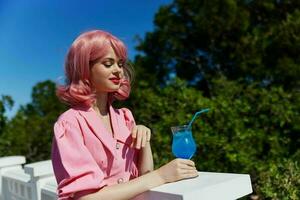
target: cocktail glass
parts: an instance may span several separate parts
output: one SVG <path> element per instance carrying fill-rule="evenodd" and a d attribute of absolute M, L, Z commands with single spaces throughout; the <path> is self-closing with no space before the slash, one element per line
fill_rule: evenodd
<path fill-rule="evenodd" d="M 190 159 L 191 159 L 194 154 L 196 151 L 196 146 L 192 133 L 191 126 L 185 125 L 181 126 L 177 126 L 171 127 L 171 129 L 173 134 L 172 147 L 172 152 L 177 158 Z"/>

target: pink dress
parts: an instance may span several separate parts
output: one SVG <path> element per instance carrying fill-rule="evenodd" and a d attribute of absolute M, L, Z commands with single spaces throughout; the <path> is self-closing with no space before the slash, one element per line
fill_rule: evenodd
<path fill-rule="evenodd" d="M 138 150 L 130 148 L 131 140 L 131 129 L 136 124 L 130 110 L 124 108 L 114 109 L 111 105 L 109 108 L 114 137 L 109 133 L 94 110 L 92 108 L 80 109 L 70 109 L 62 114 L 58 119 L 54 126 L 54 134 L 52 146 L 52 162 L 55 175 L 58 185 L 57 191 L 59 200 L 72 199 L 77 199 L 82 196 L 87 194 L 96 192 L 103 187 L 125 182 L 138 176 L 137 160 Z"/>

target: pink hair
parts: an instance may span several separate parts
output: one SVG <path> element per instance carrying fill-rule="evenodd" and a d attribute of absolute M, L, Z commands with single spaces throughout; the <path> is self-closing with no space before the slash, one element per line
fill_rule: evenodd
<path fill-rule="evenodd" d="M 66 85 L 58 85 L 57 87 L 56 94 L 61 101 L 72 106 L 79 106 L 83 105 L 90 106 L 95 100 L 95 93 L 91 87 L 90 78 L 91 63 L 104 57 L 108 52 L 111 46 L 114 50 L 117 57 L 124 60 L 127 60 L 127 50 L 123 42 L 111 34 L 107 32 L 99 30 L 92 30 L 94 31 L 89 31 L 82 34 L 74 41 L 69 50 L 67 55 L 65 65 Z M 110 94 L 110 101 L 113 101 L 114 99 L 123 100 L 129 97 L 131 86 L 130 88 L 130 83 L 133 76 L 132 71 L 128 65 L 125 65 L 124 69 L 125 73 L 125 77 L 122 82 L 120 88 L 117 92 Z"/>

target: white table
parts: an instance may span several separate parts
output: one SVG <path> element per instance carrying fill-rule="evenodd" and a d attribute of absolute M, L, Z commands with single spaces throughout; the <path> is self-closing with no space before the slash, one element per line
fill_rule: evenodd
<path fill-rule="evenodd" d="M 237 199 L 252 193 L 252 189 L 250 177 L 248 174 L 237 174 L 223 173 L 203 172 L 199 172 L 199 176 L 195 178 L 191 179 L 182 180 L 177 182 L 165 184 L 161 186 L 154 188 L 149 191 L 143 193 L 134 198 L 134 200 L 222 200 L 230 200 Z"/>

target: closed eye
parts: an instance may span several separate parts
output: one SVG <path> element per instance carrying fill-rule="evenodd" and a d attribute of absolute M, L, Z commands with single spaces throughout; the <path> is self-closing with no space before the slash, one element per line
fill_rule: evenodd
<path fill-rule="evenodd" d="M 115 60 L 112 58 L 106 58 L 102 63 L 104 66 L 108 68 L 115 64 Z M 119 64 L 117 65 L 121 68 L 125 66 L 125 61 L 122 59 L 120 59 L 117 64 Z"/>
<path fill-rule="evenodd" d="M 120 67 L 124 67 L 125 63 L 126 62 L 120 61 L 118 63 L 119 68 Z"/>
<path fill-rule="evenodd" d="M 105 63 L 101 63 L 106 67 L 109 67 L 113 65 L 113 63 L 111 62 L 103 62 Z"/>

